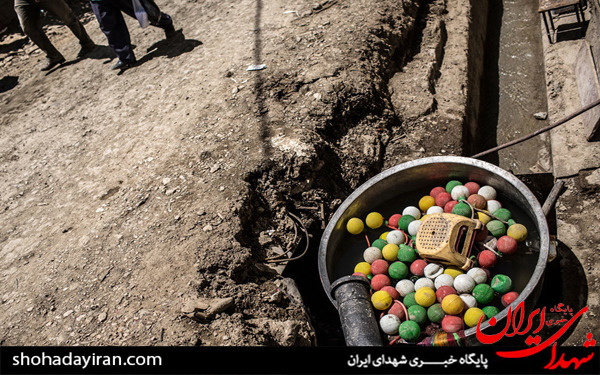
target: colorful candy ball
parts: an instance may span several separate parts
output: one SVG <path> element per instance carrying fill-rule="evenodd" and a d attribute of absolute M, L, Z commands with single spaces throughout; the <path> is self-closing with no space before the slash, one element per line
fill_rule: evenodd
<path fill-rule="evenodd" d="M 501 274 L 498 274 L 493 277 L 491 282 L 491 286 L 494 290 L 495 291 L 502 294 L 506 293 L 510 291 L 512 287 L 512 282 L 511 278 L 505 275 Z"/>
<path fill-rule="evenodd" d="M 478 304 L 485 305 L 491 303 L 494 297 L 494 291 L 489 284 L 478 284 L 473 290 L 472 295 L 476 300 Z"/>
<path fill-rule="evenodd" d="M 436 203 L 437 206 L 441 207 L 445 207 L 446 204 L 452 200 L 452 196 L 449 194 L 451 193 L 443 192 L 441 193 L 440 193 L 435 197 Z"/>
<path fill-rule="evenodd" d="M 502 305 L 505 307 L 509 305 L 517 299 L 519 295 L 520 294 L 514 291 L 513 291 L 507 293 L 502 296 L 501 301 Z"/>
<path fill-rule="evenodd" d="M 493 306 L 486 306 L 482 308 L 482 310 L 485 314 L 487 319 L 489 319 L 499 313 L 499 309 L 497 307 Z"/>
<path fill-rule="evenodd" d="M 475 307 L 477 306 L 477 302 L 475 298 L 470 294 L 464 293 L 459 295 L 459 296 L 463 301 L 465 306 L 465 310 L 469 308 Z"/>
<path fill-rule="evenodd" d="M 394 214 L 389 218 L 388 223 L 389 225 L 396 228 L 398 227 L 398 222 L 402 215 L 400 214 Z"/>
<path fill-rule="evenodd" d="M 489 231 L 490 234 L 495 237 L 498 238 L 505 234 L 506 230 L 505 224 L 498 220 L 491 220 L 486 226 Z"/>
<path fill-rule="evenodd" d="M 391 264 L 388 269 L 388 273 L 390 277 L 394 279 L 399 280 L 406 278 L 408 275 L 408 267 L 403 263 L 399 261 L 396 261 Z"/>
<path fill-rule="evenodd" d="M 489 250 L 483 250 L 483 251 L 479 253 L 477 258 L 480 266 L 482 267 L 489 268 L 494 266 L 497 262 L 497 258 L 496 254 Z"/>
<path fill-rule="evenodd" d="M 424 276 L 424 270 L 425 268 L 428 264 L 425 260 L 421 259 L 416 259 L 410 266 L 410 272 L 415 275 L 420 276 Z"/>
<path fill-rule="evenodd" d="M 424 307 L 428 307 L 432 305 L 436 302 L 436 295 L 435 291 L 431 288 L 427 287 L 422 287 L 417 290 L 415 294 L 415 299 L 418 304 Z"/>
<path fill-rule="evenodd" d="M 389 232 L 386 239 L 388 243 L 388 244 L 392 244 L 399 245 L 405 243 L 406 239 L 404 234 L 402 231 L 398 230 L 394 230 Z"/>
<path fill-rule="evenodd" d="M 477 216 L 479 220 L 484 224 L 482 225 L 487 225 L 492 219 L 490 216 L 483 212 L 477 212 Z"/>
<path fill-rule="evenodd" d="M 518 242 L 520 242 L 524 241 L 527 237 L 527 229 L 524 225 L 520 224 L 512 224 L 514 225 L 510 225 L 507 231 L 507 235 L 513 238 Z"/>
<path fill-rule="evenodd" d="M 430 263 L 425 267 L 424 272 L 424 276 L 428 278 L 433 280 L 435 279 L 444 272 L 444 267 L 439 264 L 434 263 Z"/>
<path fill-rule="evenodd" d="M 410 222 L 408 226 L 408 234 L 411 236 L 416 236 L 419 228 L 423 221 L 417 220 Z"/>
<path fill-rule="evenodd" d="M 390 314 L 386 314 L 380 319 L 379 323 L 382 331 L 385 333 L 389 335 L 393 335 L 398 333 L 398 330 L 400 326 L 400 320 L 398 316 Z"/>
<path fill-rule="evenodd" d="M 460 314 L 463 310 L 465 305 L 463 301 L 459 296 L 455 294 L 445 296 L 441 304 L 443 309 L 447 314 L 452 315 L 456 315 Z"/>
<path fill-rule="evenodd" d="M 497 193 L 495 189 L 492 187 L 487 185 L 482 187 L 481 187 L 477 193 L 482 196 L 486 198 L 486 200 L 495 200 L 496 198 Z"/>
<path fill-rule="evenodd" d="M 452 287 L 454 281 L 453 277 L 447 274 L 441 274 L 435 278 L 434 283 L 434 288 L 439 289 L 444 286 L 448 286 Z"/>
<path fill-rule="evenodd" d="M 416 292 L 414 292 L 407 294 L 403 299 L 403 303 L 407 308 L 409 307 L 417 304 L 415 297 Z"/>
<path fill-rule="evenodd" d="M 446 192 L 445 188 L 440 186 L 436 187 L 435 187 L 431 190 L 429 195 L 433 197 L 434 199 L 436 198 L 438 194 L 445 192 Z"/>
<path fill-rule="evenodd" d="M 364 224 L 361 219 L 357 218 L 352 218 L 347 222 L 346 227 L 347 231 L 352 234 L 361 234 L 364 229 Z"/>
<path fill-rule="evenodd" d="M 386 261 L 382 259 L 378 259 L 371 263 L 371 272 L 373 275 L 386 274 L 388 273 L 389 263 Z"/>
<path fill-rule="evenodd" d="M 496 211 L 502 207 L 501 203 L 499 201 L 495 200 L 488 200 L 487 203 L 487 211 L 493 214 Z"/>
<path fill-rule="evenodd" d="M 452 208 L 452 214 L 463 216 L 471 219 L 472 213 L 471 207 L 467 204 L 463 202 L 461 202 L 457 204 Z"/>
<path fill-rule="evenodd" d="M 382 251 L 382 255 L 385 260 L 392 262 L 397 260 L 398 256 L 399 246 L 395 244 L 388 244 L 383 247 Z"/>
<path fill-rule="evenodd" d="M 421 211 L 426 212 L 430 207 L 435 206 L 435 198 L 431 196 L 427 195 L 429 196 L 424 196 L 420 199 L 418 204 Z"/>
<path fill-rule="evenodd" d="M 400 280 L 396 285 L 396 289 L 399 293 L 401 297 L 404 297 L 411 293 L 415 292 L 415 288 L 414 284 L 411 280 L 407 279 L 403 279 L 405 280 Z"/>
<path fill-rule="evenodd" d="M 445 313 L 442 308 L 440 303 L 436 303 L 432 305 L 427 309 L 427 316 L 430 321 L 434 323 L 440 323 L 444 317 Z"/>
<path fill-rule="evenodd" d="M 413 221 L 417 219 L 414 216 L 410 215 L 403 215 L 400 219 L 398 223 L 398 228 L 404 232 L 407 232 L 408 230 L 408 225 Z"/>
<path fill-rule="evenodd" d="M 376 212 L 372 212 L 367 215 L 367 216 L 365 220 L 366 225 L 370 228 L 372 229 L 376 229 L 382 226 L 384 221 L 383 217 L 380 213 Z"/>
<path fill-rule="evenodd" d="M 471 181 L 464 184 L 464 185 L 469 191 L 470 195 L 477 194 L 480 188 L 480 186 L 478 183 Z"/>
<path fill-rule="evenodd" d="M 448 274 L 454 278 L 455 278 L 459 275 L 464 273 L 463 271 L 457 268 L 453 267 L 447 267 L 444 272 L 446 274 Z"/>
<path fill-rule="evenodd" d="M 371 297 L 371 299 L 373 306 L 378 310 L 382 310 L 380 311 L 387 310 L 391 305 L 393 300 L 392 300 L 391 296 L 387 292 L 379 290 L 379 291 L 374 292 Z"/>
<path fill-rule="evenodd" d="M 464 324 L 463 319 L 457 316 L 447 315 L 442 319 L 441 325 L 443 330 L 444 331 L 448 333 L 455 333 L 460 331 L 464 329 Z"/>
<path fill-rule="evenodd" d="M 508 209 L 504 208 L 500 208 L 494 211 L 489 211 L 493 213 L 494 217 L 495 216 L 501 220 L 506 221 L 510 220 L 512 218 L 512 214 Z"/>
<path fill-rule="evenodd" d="M 481 284 L 486 282 L 488 278 L 488 275 L 486 271 L 478 267 L 472 267 L 467 273 L 467 275 L 471 277 L 475 282 L 477 284 Z"/>
<path fill-rule="evenodd" d="M 436 290 L 436 297 L 438 302 L 441 303 L 445 297 L 452 294 L 457 295 L 457 293 L 455 289 L 451 286 L 442 286 Z"/>
<path fill-rule="evenodd" d="M 474 327 L 477 326 L 481 318 L 485 318 L 485 313 L 480 309 L 476 307 L 471 307 L 473 308 L 470 308 L 465 312 L 464 319 L 465 324 L 470 327 Z"/>
<path fill-rule="evenodd" d="M 387 286 L 383 286 L 380 290 L 387 292 L 392 298 L 393 300 L 397 300 L 401 297 L 400 296 L 397 290 L 392 286 L 386 285 Z"/>
<path fill-rule="evenodd" d="M 474 280 L 469 275 L 465 274 L 462 274 L 457 276 L 454 280 L 453 286 L 454 288 L 459 294 L 464 293 L 470 293 L 474 288 L 476 284 Z"/>
<path fill-rule="evenodd" d="M 429 215 L 437 213 L 443 213 L 444 211 L 443 207 L 442 207 L 435 205 L 434 205 L 427 210 L 426 214 Z"/>
<path fill-rule="evenodd" d="M 379 237 L 379 238 L 387 241 L 387 236 L 389 233 L 389 231 L 385 231 L 387 232 L 383 232 Z"/>
<path fill-rule="evenodd" d="M 361 262 L 357 264 L 354 269 L 354 272 L 358 272 L 368 275 L 371 273 L 371 266 L 369 263 L 365 262 Z"/>
<path fill-rule="evenodd" d="M 500 237 L 497 242 L 497 247 L 498 251 L 505 255 L 509 255 L 515 253 L 517 249 L 517 241 L 513 238 L 509 236 L 505 235 L 505 236 Z"/>
<path fill-rule="evenodd" d="M 461 182 L 457 180 L 451 180 L 446 184 L 445 189 L 448 193 L 451 193 L 454 188 L 454 187 L 463 185 L 462 182 Z"/>
<path fill-rule="evenodd" d="M 473 206 L 478 209 L 484 210 L 487 206 L 487 200 L 482 196 L 478 194 L 473 194 L 468 197 L 467 201 Z"/>
<path fill-rule="evenodd" d="M 452 195 L 453 200 L 459 200 L 461 197 L 466 199 L 470 194 L 468 188 L 463 185 L 458 185 L 453 188 L 451 192 L 451 197 Z"/>
<path fill-rule="evenodd" d="M 379 248 L 381 250 L 388 244 L 386 240 L 380 239 L 376 239 L 371 245 L 371 246 Z"/>
<path fill-rule="evenodd" d="M 400 246 L 399 244 L 399 249 L 397 254 L 398 260 L 399 260 L 403 262 L 411 263 L 416 260 L 417 256 L 415 249 L 407 245 L 403 244 L 401 244 Z"/>
<path fill-rule="evenodd" d="M 447 213 L 452 213 L 453 210 L 455 206 L 459 204 L 459 202 L 455 200 L 450 200 L 452 201 L 447 202 L 445 206 L 444 207 L 444 212 Z"/>
<path fill-rule="evenodd" d="M 372 264 L 375 260 L 382 259 L 382 255 L 381 250 L 375 247 L 368 247 L 363 253 L 363 257 L 365 261 L 366 262 Z"/>
<path fill-rule="evenodd" d="M 421 213 L 420 209 L 414 206 L 409 206 L 405 208 L 402 213 L 403 216 L 409 215 L 413 217 L 413 218 L 417 220 L 421 217 Z"/>
<path fill-rule="evenodd" d="M 412 320 L 408 320 L 400 323 L 399 333 L 400 337 L 405 340 L 409 342 L 415 342 L 419 337 L 421 332 L 419 324 Z"/>
<path fill-rule="evenodd" d="M 428 278 L 424 277 L 423 278 L 419 278 L 415 283 L 415 290 L 417 291 L 422 288 L 426 287 L 434 289 L 434 284 L 432 280 Z"/>
<path fill-rule="evenodd" d="M 377 274 L 376 276 L 375 274 L 371 280 L 371 286 L 373 290 L 377 291 L 381 290 L 384 286 L 390 286 L 391 282 L 390 278 L 386 275 L 382 274 Z"/>
<path fill-rule="evenodd" d="M 427 319 L 427 313 L 425 307 L 422 306 L 417 304 L 417 305 L 410 306 L 407 310 L 408 310 L 409 320 L 415 321 L 416 323 L 421 324 L 425 323 Z"/>
<path fill-rule="evenodd" d="M 387 314 L 391 314 L 396 316 L 401 319 L 399 320 L 404 320 L 405 318 L 405 312 L 403 307 L 400 301 L 394 301 Z"/>

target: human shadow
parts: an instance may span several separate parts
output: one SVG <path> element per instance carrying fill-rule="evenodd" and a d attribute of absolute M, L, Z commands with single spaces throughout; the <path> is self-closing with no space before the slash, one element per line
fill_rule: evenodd
<path fill-rule="evenodd" d="M 96 48 L 85 56 L 74 59 L 58 65 L 49 71 L 45 74 L 46 76 L 58 70 L 69 66 L 74 65 L 86 59 L 105 60 L 105 64 L 113 60 L 116 56 L 113 50 L 108 46 L 101 45 L 97 45 Z"/>
<path fill-rule="evenodd" d="M 17 76 L 6 76 L 1 79 L 0 80 L 0 93 L 3 93 L 8 91 L 12 89 L 18 85 L 18 81 L 19 77 Z"/>
<path fill-rule="evenodd" d="M 176 35 L 166 39 L 161 40 L 153 44 L 145 50 L 148 53 L 137 61 L 136 66 L 141 65 L 157 57 L 163 56 L 169 58 L 173 58 L 181 55 L 181 54 L 193 51 L 197 46 L 202 45 L 202 42 L 194 39 L 186 39 L 181 29 L 176 31 Z"/>
<path fill-rule="evenodd" d="M 7 53 L 9 53 L 13 51 L 17 51 L 21 49 L 26 45 L 28 41 L 28 37 L 24 37 L 22 38 L 13 40 L 13 41 L 7 44 L 0 44 L 0 54 Z"/>

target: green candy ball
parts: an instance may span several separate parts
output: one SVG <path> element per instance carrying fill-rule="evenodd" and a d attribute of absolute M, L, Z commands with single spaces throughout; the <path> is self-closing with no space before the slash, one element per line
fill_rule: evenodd
<path fill-rule="evenodd" d="M 494 291 L 489 284 L 479 284 L 473 289 L 472 294 L 478 303 L 483 305 L 488 304 L 493 301 L 494 295 Z"/>
<path fill-rule="evenodd" d="M 506 233 L 506 228 L 504 224 L 501 221 L 497 220 L 491 220 L 486 226 L 490 234 L 497 238 L 501 237 L 502 236 Z"/>
<path fill-rule="evenodd" d="M 506 222 L 512 218 L 512 214 L 511 213 L 508 209 L 504 208 L 500 208 L 492 213 L 493 215 Z"/>
<path fill-rule="evenodd" d="M 388 243 L 388 242 L 382 239 L 378 239 L 374 241 L 373 242 L 371 246 L 374 247 L 376 247 L 380 249 L 381 251 Z"/>
<path fill-rule="evenodd" d="M 415 305 L 411 306 L 407 309 L 409 314 L 409 319 L 418 323 L 418 324 L 422 324 L 426 322 L 427 318 L 427 314 L 426 309 L 422 306 L 418 305 Z"/>
<path fill-rule="evenodd" d="M 440 323 L 443 319 L 445 315 L 445 313 L 442 308 L 440 303 L 436 303 L 428 308 L 427 312 L 427 316 L 430 321 L 434 323 Z"/>
<path fill-rule="evenodd" d="M 400 261 L 396 261 L 389 266 L 388 271 L 389 276 L 394 279 L 399 280 L 406 278 L 408 276 L 409 270 L 408 268 L 405 264 Z"/>
<path fill-rule="evenodd" d="M 516 222 L 516 221 L 512 219 L 511 219 L 507 220 L 507 222 L 509 227 L 517 223 Z"/>
<path fill-rule="evenodd" d="M 411 263 L 417 258 L 417 254 L 414 248 L 404 244 L 401 244 L 399 247 L 398 256 L 397 254 L 398 259 L 402 262 Z"/>
<path fill-rule="evenodd" d="M 482 310 L 488 319 L 492 318 L 494 316 L 499 313 L 499 309 L 497 307 L 493 306 L 486 306 L 482 308 Z"/>
<path fill-rule="evenodd" d="M 416 218 L 411 215 L 404 215 L 399 219 L 398 224 L 398 228 L 404 232 L 406 232 L 408 231 L 408 227 L 411 222 L 416 220 Z"/>
<path fill-rule="evenodd" d="M 403 303 L 407 308 L 414 305 L 418 305 L 415 298 L 415 292 L 411 292 L 404 297 L 403 302 Z"/>
<path fill-rule="evenodd" d="M 401 338 L 407 341 L 412 342 L 416 341 L 420 335 L 421 331 L 418 323 L 411 320 L 408 320 L 401 323 L 399 329 L 399 334 Z"/>
<path fill-rule="evenodd" d="M 491 282 L 491 288 L 495 291 L 501 294 L 502 294 L 506 293 L 510 291 L 512 287 L 512 282 L 511 278 L 505 275 L 501 274 L 496 274 L 493 278 Z"/>
<path fill-rule="evenodd" d="M 472 214 L 472 211 L 468 204 L 462 202 L 455 205 L 452 210 L 452 213 L 456 215 L 464 216 L 465 217 L 470 218 Z"/>
<path fill-rule="evenodd" d="M 445 188 L 448 193 L 451 193 L 453 188 L 460 185 L 463 185 L 462 182 L 461 182 L 457 180 L 451 180 L 446 184 Z"/>

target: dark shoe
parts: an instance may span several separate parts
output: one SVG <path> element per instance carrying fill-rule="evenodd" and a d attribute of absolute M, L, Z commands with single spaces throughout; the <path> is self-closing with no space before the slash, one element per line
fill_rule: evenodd
<path fill-rule="evenodd" d="M 41 71 L 48 71 L 61 64 L 65 62 L 66 61 L 64 57 L 62 55 L 61 57 L 54 59 L 50 59 L 48 58 L 45 66 L 41 68 Z"/>
<path fill-rule="evenodd" d="M 95 44 L 86 44 L 88 45 L 83 45 L 77 55 L 77 59 L 81 59 L 85 57 L 96 49 L 97 45 Z"/>
<path fill-rule="evenodd" d="M 164 29 L 165 35 L 166 38 L 168 39 L 173 37 L 178 34 L 177 33 L 173 25 L 173 24 L 170 25 Z"/>
<path fill-rule="evenodd" d="M 136 62 L 134 61 L 130 61 L 128 62 L 119 60 L 116 64 L 111 67 L 111 70 L 119 70 L 123 71 L 130 68 L 134 66 Z"/>

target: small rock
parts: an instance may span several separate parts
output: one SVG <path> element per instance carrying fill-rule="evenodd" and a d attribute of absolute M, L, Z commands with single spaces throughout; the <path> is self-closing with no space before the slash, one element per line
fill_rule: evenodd
<path fill-rule="evenodd" d="M 546 112 L 538 112 L 533 114 L 534 118 L 538 119 L 539 120 L 546 120 L 548 116 L 548 113 Z"/>
<path fill-rule="evenodd" d="M 69 310 L 67 311 L 63 314 L 63 318 L 64 316 L 65 318 L 72 314 L 73 312 L 73 310 Z"/>
<path fill-rule="evenodd" d="M 107 318 L 107 313 L 105 312 L 103 312 L 98 315 L 98 320 L 101 322 L 105 321 Z"/>
<path fill-rule="evenodd" d="M 213 228 L 212 225 L 208 224 L 205 226 L 204 226 L 202 230 L 205 232 L 209 232 L 212 231 Z"/>
<path fill-rule="evenodd" d="M 213 165 L 210 169 L 210 173 L 213 173 L 219 170 L 220 169 L 220 165 L 218 164 Z"/>
<path fill-rule="evenodd" d="M 171 182 L 171 178 L 167 177 L 163 178 L 162 181 L 163 185 L 167 185 Z"/>
<path fill-rule="evenodd" d="M 221 192 L 225 190 L 225 186 L 220 186 L 219 188 L 219 192 L 220 190 Z"/>

